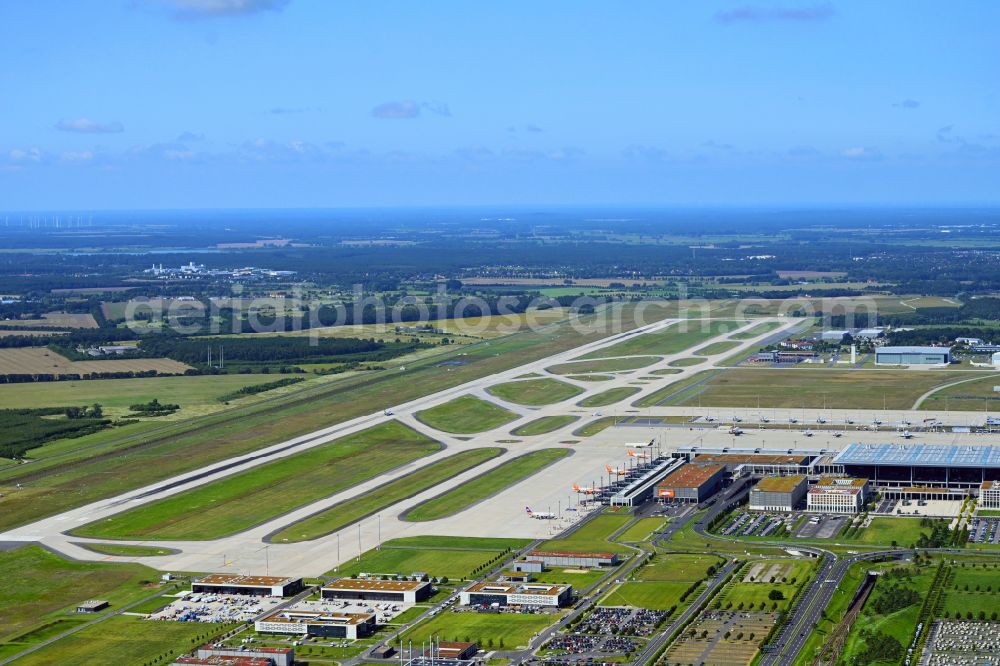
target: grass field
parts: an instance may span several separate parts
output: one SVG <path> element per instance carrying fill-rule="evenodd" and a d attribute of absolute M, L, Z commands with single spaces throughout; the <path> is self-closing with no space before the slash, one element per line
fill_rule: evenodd
<path fill-rule="evenodd" d="M 548 416 L 533 420 L 513 430 L 511 434 L 518 436 L 532 436 L 544 434 L 557 430 L 579 419 L 579 416 L 567 415 L 557 415 L 553 416 Z"/>
<path fill-rule="evenodd" d="M 595 394 L 577 403 L 580 407 L 598 407 L 613 404 L 621 401 L 637 393 L 640 389 L 636 387 L 619 387 Z"/>
<path fill-rule="evenodd" d="M 501 550 L 471 550 L 395 547 L 396 541 L 391 539 L 380 549 L 366 551 L 360 559 L 354 558 L 326 575 L 333 576 L 352 576 L 362 572 L 373 574 L 399 574 L 408 575 L 415 571 L 427 572 L 430 576 L 437 577 L 445 576 L 455 580 L 471 577 L 473 571 L 499 554 Z"/>
<path fill-rule="evenodd" d="M 808 369 L 733 369 L 719 373 L 693 391 L 687 393 L 675 404 L 693 404 L 698 400 L 702 406 L 755 407 L 759 399 L 761 408 L 821 408 L 825 405 L 829 409 L 880 409 L 884 406 L 888 409 L 909 409 L 920 395 L 934 387 L 968 377 L 968 372 L 934 371 Z"/>
<path fill-rule="evenodd" d="M 444 432 L 463 434 L 479 433 L 499 427 L 517 418 L 516 414 L 495 404 L 482 400 L 470 395 L 466 395 L 423 411 L 417 412 L 416 417 L 423 423 L 431 427 Z"/>
<path fill-rule="evenodd" d="M 414 643 L 427 642 L 432 638 L 450 641 L 463 641 L 468 640 L 479 643 L 484 650 L 492 647 L 510 649 L 522 646 L 527 646 L 532 636 L 556 621 L 561 614 L 501 614 L 466 612 L 444 612 L 439 615 L 424 621 L 403 634 L 402 639 L 406 642 L 413 641 Z"/>
<path fill-rule="evenodd" d="M 84 548 L 98 553 L 115 556 L 128 557 L 137 557 L 160 556 L 172 553 L 171 549 L 149 546 L 121 544 L 89 543 L 80 543 L 79 545 Z"/>
<path fill-rule="evenodd" d="M 616 538 L 616 541 L 627 543 L 635 543 L 648 540 L 652 533 L 662 527 L 666 524 L 666 520 L 662 518 L 651 517 L 640 519 Z"/>
<path fill-rule="evenodd" d="M 945 589 L 943 606 L 941 610 L 953 618 L 959 613 L 964 619 L 970 611 L 976 619 L 980 611 L 984 612 L 987 618 L 1000 609 L 997 604 L 997 594 L 1000 590 L 1000 569 L 995 561 L 989 562 L 985 569 L 983 565 L 987 562 L 978 562 L 973 561 L 952 567 L 951 577 Z"/>
<path fill-rule="evenodd" d="M 124 666 L 140 666 L 166 654 L 179 655 L 190 650 L 226 629 L 227 625 L 187 622 L 161 622 L 155 623 L 131 616 L 116 616 L 75 633 L 18 660 L 18 666 L 48 666 L 52 664 L 72 664 L 76 666 L 104 666 L 109 663 Z"/>
<path fill-rule="evenodd" d="M 974 374 L 966 381 L 950 386 L 942 388 L 930 395 L 921 403 L 920 409 L 927 410 L 971 410 L 996 411 L 1000 406 L 1000 395 L 994 391 L 994 387 L 1000 384 L 1000 375 L 992 373 L 977 379 Z"/>
<path fill-rule="evenodd" d="M 60 407 L 99 403 L 108 415 L 117 416 L 135 413 L 127 409 L 132 404 L 148 402 L 154 398 L 165 404 L 178 404 L 182 408 L 174 415 L 158 419 L 189 419 L 193 416 L 221 410 L 224 406 L 217 399 L 244 387 L 274 381 L 274 375 L 252 374 L 179 376 L 121 379 L 67 381 L 18 384 L 0 384 L 0 402 L 5 408 Z"/>
<path fill-rule="evenodd" d="M 495 447 L 487 447 L 460 452 L 437 461 L 385 484 L 365 494 L 338 503 L 318 513 L 290 525 L 273 535 L 272 540 L 276 542 L 294 542 L 314 539 L 336 531 L 402 500 L 417 494 L 501 454 L 502 450 Z"/>
<path fill-rule="evenodd" d="M 890 546 L 894 541 L 901 547 L 907 547 L 918 540 L 921 533 L 930 534 L 932 528 L 920 527 L 920 518 L 912 517 L 877 517 L 872 519 L 871 524 L 856 536 L 852 538 L 843 539 L 838 536 L 837 541 Z"/>
<path fill-rule="evenodd" d="M 409 510 L 401 518 L 409 521 L 420 522 L 441 519 L 455 514 L 516 484 L 545 467 L 569 455 L 569 449 L 541 449 L 509 460 L 477 477 L 462 484 Z"/>
<path fill-rule="evenodd" d="M 705 370 L 673 382 L 658 390 L 644 396 L 632 404 L 637 407 L 648 407 L 663 404 L 670 405 L 679 404 L 702 387 L 700 383 L 720 371 L 716 370 Z M 697 388 L 693 386 L 699 384 Z"/>
<path fill-rule="evenodd" d="M 752 610 L 772 612 L 785 610 L 796 593 L 798 587 L 806 583 L 809 574 L 810 563 L 798 560 L 754 560 L 751 564 L 743 568 L 716 599 L 722 609 Z M 775 582 L 763 581 L 745 582 L 746 573 L 753 567 L 761 564 L 768 565 L 776 564 L 789 565 L 784 577 L 788 582 Z M 780 591 L 785 599 L 774 601 L 768 598 L 773 590 Z"/>
<path fill-rule="evenodd" d="M 680 352 L 711 338 L 734 331 L 746 322 L 727 320 L 696 320 L 678 322 L 658 332 L 638 335 L 606 348 L 586 354 L 582 358 L 587 359 L 650 354 L 668 355 Z"/>
<path fill-rule="evenodd" d="M 99 538 L 136 539 L 210 539 L 240 532 L 252 526 L 381 474 L 389 470 L 440 450 L 440 444 L 402 424 L 392 421 L 196 488 L 73 530 L 76 535 Z"/>
<path fill-rule="evenodd" d="M 616 422 L 616 417 L 601 417 L 591 421 L 576 429 L 573 433 L 574 436 L 587 437 L 597 434 L 607 428 L 612 426 Z"/>
<path fill-rule="evenodd" d="M 587 381 L 596 382 L 612 380 L 615 377 L 608 375 L 590 374 L 588 375 L 565 375 L 567 378 L 579 381 Z"/>
<path fill-rule="evenodd" d="M 66 375 L 73 374 L 84 375 L 93 373 L 114 372 L 140 372 L 153 371 L 163 374 L 183 374 L 191 366 L 166 358 L 98 360 L 92 361 L 73 361 L 45 347 L 25 347 L 21 348 L 0 348 L 0 375 L 17 374 L 33 375 L 38 374 Z"/>
<path fill-rule="evenodd" d="M 64 619 L 66 608 L 75 608 L 75 604 L 90 598 L 109 599 L 113 609 L 155 593 L 155 587 L 150 587 L 146 582 L 159 580 L 159 572 L 137 564 L 117 564 L 78 562 L 66 560 L 36 545 L 26 545 L 11 551 L 0 551 L 0 577 L 5 582 L 0 588 L 0 642 L 15 637 L 46 623 Z"/>
<path fill-rule="evenodd" d="M 425 535 L 424 536 L 402 537 L 386 542 L 387 545 L 415 548 L 457 548 L 475 550 L 517 550 L 526 546 L 530 543 L 531 539 L 476 537 Z"/>
<path fill-rule="evenodd" d="M 732 340 L 745 340 L 750 339 L 777 329 L 782 326 L 782 322 L 763 322 L 729 337 Z"/>
<path fill-rule="evenodd" d="M 630 606 L 655 610 L 667 610 L 680 604 L 680 597 L 691 585 L 687 582 L 627 582 L 614 587 L 598 604 L 602 606 Z"/>
<path fill-rule="evenodd" d="M 382 371 L 348 373 L 327 378 L 321 383 L 305 382 L 298 389 L 276 397 L 244 402 L 221 412 L 165 424 L 142 422 L 73 440 L 72 446 L 45 445 L 56 453 L 29 465 L 0 465 L 0 530 L 9 528 L 196 469 L 387 407 L 387 394 L 398 404 L 500 372 L 605 338 L 610 333 L 604 322 L 611 316 L 623 322 L 622 331 L 635 327 L 639 304 L 625 303 L 599 307 L 596 315 L 582 315 L 536 330 L 526 330 L 509 336 L 458 348 L 438 348 L 424 358 Z M 641 303 L 646 323 L 670 315 L 679 307 L 673 302 Z M 462 361 L 459 365 L 442 365 L 448 361 Z"/>
<path fill-rule="evenodd" d="M 92 314 L 86 313 L 44 313 L 40 319 L 5 320 L 2 325 L 9 326 L 14 326 L 31 328 L 35 327 L 42 328 L 50 327 L 55 328 L 72 328 L 93 329 L 99 327 Z"/>
<path fill-rule="evenodd" d="M 711 356 L 725 353 L 739 346 L 741 343 L 734 341 L 723 340 L 715 342 L 695 350 L 693 353 L 704 356 Z"/>
<path fill-rule="evenodd" d="M 721 557 L 707 553 L 666 553 L 656 555 L 651 561 L 636 572 L 635 577 L 640 580 L 651 581 L 693 582 L 705 578 L 709 567 L 724 563 Z"/>
<path fill-rule="evenodd" d="M 576 551 L 629 553 L 634 551 L 625 546 L 607 541 L 611 534 L 625 525 L 631 520 L 631 516 L 625 515 L 604 514 L 596 517 L 583 525 L 566 538 L 546 541 L 539 548 L 544 551 Z"/>
<path fill-rule="evenodd" d="M 611 372 L 622 372 L 642 368 L 660 361 L 662 357 L 654 356 L 636 356 L 636 357 L 590 361 L 577 361 L 558 364 L 547 368 L 548 371 L 556 374 L 565 375 L 585 374 Z"/>
<path fill-rule="evenodd" d="M 701 357 L 690 357 L 688 358 L 683 358 L 675 360 L 669 363 L 670 366 L 679 368 L 693 366 L 702 363 L 708 359 Z"/>
<path fill-rule="evenodd" d="M 563 401 L 578 395 L 584 391 L 580 388 L 551 378 L 543 378 L 503 383 L 489 387 L 488 392 L 504 400 L 517 404 L 533 406 L 547 405 Z"/>

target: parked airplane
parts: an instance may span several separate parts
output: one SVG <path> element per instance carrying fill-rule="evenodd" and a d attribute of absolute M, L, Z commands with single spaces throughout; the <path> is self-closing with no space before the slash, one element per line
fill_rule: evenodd
<path fill-rule="evenodd" d="M 729 434 L 736 436 L 740 436 L 743 432 L 742 428 L 739 427 L 734 425 L 729 431 Z"/>
<path fill-rule="evenodd" d="M 905 439 L 909 439 L 914 437 L 913 433 L 912 433 L 908 430 L 904 430 L 901 434 L 901 436 Z"/>
<path fill-rule="evenodd" d="M 625 446 L 635 448 L 648 448 L 653 446 L 653 440 L 649 440 L 648 442 L 632 443 L 627 443 Z"/>
<path fill-rule="evenodd" d="M 609 475 L 613 475 L 622 476 L 626 475 L 628 472 L 625 468 L 612 468 L 610 465 L 606 465 L 606 470 Z"/>
<path fill-rule="evenodd" d="M 591 487 L 581 487 L 578 483 L 573 483 L 572 488 L 575 492 L 579 493 L 590 494 L 596 494 L 601 491 L 599 488 Z"/>
<path fill-rule="evenodd" d="M 634 452 L 631 448 L 627 448 L 627 456 L 638 459 L 648 459 L 649 455 L 645 453 L 638 453 Z"/>
<path fill-rule="evenodd" d="M 805 436 L 808 437 L 812 437 L 813 435 L 813 431 L 812 433 L 811 429 L 807 429 L 804 433 Z"/>
<path fill-rule="evenodd" d="M 525 510 L 527 514 L 530 518 L 543 520 L 547 520 L 556 518 L 555 514 L 548 512 L 536 512 L 532 510 L 529 506 L 525 506 Z"/>

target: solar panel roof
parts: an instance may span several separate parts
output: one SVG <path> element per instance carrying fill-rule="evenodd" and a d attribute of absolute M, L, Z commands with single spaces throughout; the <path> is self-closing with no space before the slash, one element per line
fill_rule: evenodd
<path fill-rule="evenodd" d="M 1000 467 L 1000 448 L 989 445 L 958 445 L 907 443 L 893 444 L 868 444 L 852 443 L 833 459 L 833 464 L 866 465 L 894 465 L 924 467 Z"/>

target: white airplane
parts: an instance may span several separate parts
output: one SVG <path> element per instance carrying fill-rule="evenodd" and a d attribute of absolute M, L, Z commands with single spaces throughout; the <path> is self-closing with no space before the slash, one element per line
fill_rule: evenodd
<path fill-rule="evenodd" d="M 633 443 L 627 443 L 626 446 L 633 448 L 648 448 L 653 446 L 653 440 L 645 442 Z"/>
<path fill-rule="evenodd" d="M 913 433 L 912 433 L 908 430 L 904 430 L 901 434 L 901 436 L 905 439 L 909 439 L 914 437 Z"/>
<path fill-rule="evenodd" d="M 556 518 L 555 514 L 548 512 L 536 512 L 532 510 L 529 506 L 525 506 L 525 510 L 527 514 L 530 518 L 542 520 L 550 520 Z"/>
<path fill-rule="evenodd" d="M 797 424 L 798 422 L 797 418 L 791 417 L 788 420 L 790 424 Z"/>
<path fill-rule="evenodd" d="M 591 487 L 581 487 L 578 483 L 573 483 L 572 488 L 575 492 L 579 493 L 590 494 L 597 494 L 600 490 L 599 488 Z"/>
<path fill-rule="evenodd" d="M 626 475 L 628 473 L 625 468 L 612 468 L 610 465 L 606 465 L 606 470 L 609 475 L 613 475 L 622 476 Z"/>
<path fill-rule="evenodd" d="M 822 425 L 826 423 L 826 419 L 825 419 L 822 417 L 818 417 L 817 420 L 817 424 L 818 424 Z"/>
<path fill-rule="evenodd" d="M 732 418 L 732 420 L 734 423 L 738 423 L 742 422 L 742 418 L 734 415 Z"/>
<path fill-rule="evenodd" d="M 875 418 L 872 423 L 874 426 L 878 426 L 882 425 L 883 422 L 879 419 Z"/>
<path fill-rule="evenodd" d="M 393 411 L 390 409 L 385 409 L 383 413 L 384 413 L 385 416 L 391 416 L 393 415 Z"/>
<path fill-rule="evenodd" d="M 706 416 L 705 419 L 708 422 L 713 422 L 716 420 L 715 417 L 708 415 L 710 416 Z"/>
<path fill-rule="evenodd" d="M 729 434 L 736 436 L 742 435 L 743 431 L 740 427 L 734 425 L 729 431 Z"/>
<path fill-rule="evenodd" d="M 845 419 L 845 424 L 849 425 L 853 425 L 855 420 L 848 418 Z"/>
<path fill-rule="evenodd" d="M 630 457 L 642 460 L 644 459 L 648 459 L 650 455 L 643 453 L 638 453 L 634 452 L 630 447 L 627 451 L 627 455 Z"/>
<path fill-rule="evenodd" d="M 835 432 L 834 435 L 835 438 L 839 438 L 841 437 L 843 433 L 839 432 Z"/>
<path fill-rule="evenodd" d="M 813 436 L 813 432 L 810 430 L 812 429 L 808 429 L 804 432 L 804 436 L 808 437 L 812 437 Z"/>
<path fill-rule="evenodd" d="M 768 417 L 761 416 L 760 418 L 760 422 L 766 424 L 770 422 L 770 419 L 766 418 Z"/>

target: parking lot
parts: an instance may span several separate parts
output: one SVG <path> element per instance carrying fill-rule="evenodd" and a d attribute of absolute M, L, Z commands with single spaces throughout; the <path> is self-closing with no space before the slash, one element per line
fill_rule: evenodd
<path fill-rule="evenodd" d="M 228 622 L 248 622 L 279 605 L 283 600 L 279 597 L 264 597 L 237 595 L 205 594 L 190 594 L 178 599 L 155 613 L 150 615 L 148 619 L 164 621 L 221 623 Z"/>
<path fill-rule="evenodd" d="M 753 536 L 766 537 L 771 536 L 782 527 L 790 531 L 795 519 L 792 514 L 769 514 L 742 512 L 735 515 L 732 521 L 721 530 L 720 534 L 727 536 Z"/>
<path fill-rule="evenodd" d="M 777 620 L 777 613 L 756 613 L 716 610 L 703 612 L 670 646 L 663 659 L 664 664 L 711 664 L 715 666 L 746 666 L 753 662 L 761 643 Z"/>
<path fill-rule="evenodd" d="M 996 544 L 1000 543 L 1000 518 L 992 517 L 974 517 L 969 524 L 969 532 L 968 541 L 971 543 L 988 544 Z"/>
<path fill-rule="evenodd" d="M 932 629 L 924 654 L 920 662 L 920 666 L 1000 666 L 1000 622 L 937 621 Z"/>
<path fill-rule="evenodd" d="M 811 539 L 826 539 L 833 538 L 847 523 L 850 519 L 850 516 L 837 515 L 833 516 L 827 515 L 813 515 L 802 523 L 794 535 L 796 538 Z"/>
<path fill-rule="evenodd" d="M 578 625 L 577 630 L 581 633 L 590 634 L 611 635 L 651 636 L 667 614 L 662 611 L 625 607 L 597 607 Z"/>

